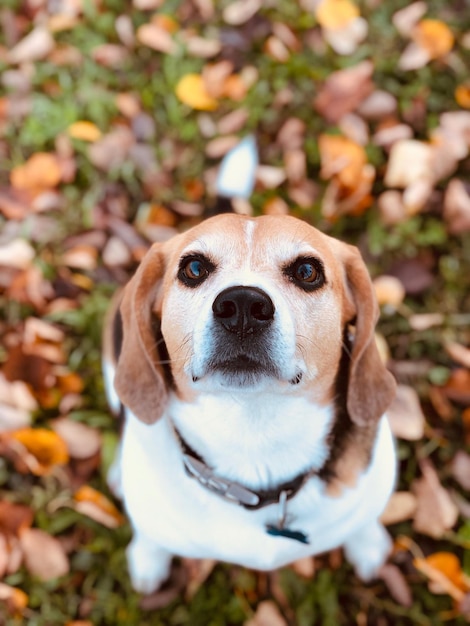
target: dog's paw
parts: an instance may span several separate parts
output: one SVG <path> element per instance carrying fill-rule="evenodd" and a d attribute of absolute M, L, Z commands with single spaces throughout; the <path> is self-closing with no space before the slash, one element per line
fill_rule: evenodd
<path fill-rule="evenodd" d="M 344 547 L 346 556 L 348 560 L 353 566 L 358 577 L 365 582 L 372 580 L 377 574 L 381 567 L 385 562 L 392 548 L 392 542 L 390 537 L 384 527 L 378 522 L 372 522 L 357 532 L 350 536 Z"/>
<path fill-rule="evenodd" d="M 129 572 L 133 588 L 138 592 L 144 594 L 149 594 L 157 590 L 169 577 L 172 557 L 172 555 L 162 548 L 148 543 L 137 537 L 138 538 L 134 538 L 127 549 L 127 557 Z"/>

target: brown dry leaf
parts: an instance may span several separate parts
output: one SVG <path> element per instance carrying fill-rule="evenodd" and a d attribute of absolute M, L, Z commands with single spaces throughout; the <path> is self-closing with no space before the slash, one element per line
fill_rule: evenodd
<path fill-rule="evenodd" d="M 456 523 L 458 516 L 458 509 L 447 490 L 443 488 L 440 482 L 436 471 L 429 460 L 422 460 L 420 464 L 422 473 L 422 477 L 413 481 L 411 488 L 417 499 L 417 509 L 414 517 L 413 526 L 414 530 L 437 539 L 441 538 L 447 530 L 451 529 Z"/>
<path fill-rule="evenodd" d="M 393 14 L 392 21 L 394 25 L 402 36 L 410 37 L 414 28 L 418 22 L 426 13 L 428 9 L 427 4 L 423 1 L 417 1 L 406 6 Z"/>
<path fill-rule="evenodd" d="M 58 540 L 42 530 L 30 528 L 23 531 L 20 536 L 21 545 L 23 549 L 25 564 L 30 574 L 37 577 L 42 581 L 46 581 L 66 575 L 69 571 L 69 563 L 64 550 L 61 544 Z"/>
<path fill-rule="evenodd" d="M 299 576 L 307 579 L 311 579 L 314 577 L 316 568 L 315 567 L 315 561 L 313 557 L 303 557 L 305 558 L 298 559 L 292 563 L 291 567 L 295 572 Z"/>
<path fill-rule="evenodd" d="M 88 151 L 89 157 L 92 164 L 106 172 L 121 166 L 128 156 L 131 149 L 135 144 L 135 137 L 131 130 L 125 126 L 118 126 L 109 133 L 104 136 L 97 142 L 90 144 Z"/>
<path fill-rule="evenodd" d="M 78 245 L 64 253 L 62 259 L 63 263 L 67 266 L 75 269 L 88 270 L 92 270 L 96 268 L 98 260 L 98 252 L 96 248 L 90 245 Z"/>
<path fill-rule="evenodd" d="M 289 50 L 282 40 L 274 36 L 269 36 L 264 45 L 263 50 L 266 54 L 276 61 L 280 63 L 285 63 L 289 60 L 290 56 L 290 52 Z"/>
<path fill-rule="evenodd" d="M 106 496 L 89 486 L 84 485 L 74 494 L 74 508 L 75 510 L 109 528 L 116 528 L 124 523 L 124 518 L 112 502 Z"/>
<path fill-rule="evenodd" d="M 441 387 L 442 392 L 451 400 L 466 405 L 470 405 L 470 370 L 463 368 L 457 368 L 459 369 L 453 370 L 446 384 Z"/>
<path fill-rule="evenodd" d="M 444 343 L 444 347 L 448 355 L 457 363 L 469 369 L 470 369 L 470 348 L 464 346 L 456 342 L 452 341 L 448 341 Z"/>
<path fill-rule="evenodd" d="M 444 198 L 444 218 L 451 234 L 458 234 L 470 231 L 470 194 L 466 184 L 462 181 L 457 179 L 452 179 L 449 183 L 446 190 Z"/>
<path fill-rule="evenodd" d="M 188 579 L 186 590 L 186 594 L 189 599 L 193 598 L 201 587 L 212 573 L 218 561 L 211 559 L 184 559 L 183 563 Z"/>
<path fill-rule="evenodd" d="M 370 94 L 360 105 L 357 110 L 357 113 L 368 120 L 379 120 L 395 114 L 397 109 L 397 101 L 396 97 L 386 91 L 377 89 Z"/>
<path fill-rule="evenodd" d="M 17 166 L 10 172 L 10 180 L 13 187 L 18 190 L 39 191 L 55 188 L 61 182 L 62 176 L 62 169 L 58 158 L 55 154 L 42 152 L 39 152 L 32 155 L 23 165 Z"/>
<path fill-rule="evenodd" d="M 425 420 L 421 407 L 418 395 L 414 388 L 404 385 L 398 385 L 396 396 L 394 400 L 387 410 L 387 414 L 391 427 L 392 431 L 396 437 L 411 441 L 419 440 L 423 437 Z"/>
<path fill-rule="evenodd" d="M 0 531 L 6 535 L 13 535 L 18 536 L 24 530 L 31 527 L 34 517 L 34 512 L 30 507 L 23 505 L 17 504 L 4 500 L 0 501 Z"/>
<path fill-rule="evenodd" d="M 364 167 L 367 161 L 366 153 L 363 147 L 347 138 L 335 135 L 329 135 L 323 134 L 319 137 L 318 142 L 321 160 L 321 170 L 320 175 L 327 180 L 335 177 L 341 186 L 351 189 L 357 187 Z"/>
<path fill-rule="evenodd" d="M 68 135 L 73 138 L 88 142 L 94 142 L 101 138 L 102 134 L 98 127 L 92 122 L 82 120 L 84 121 L 78 121 L 70 125 L 67 130 Z"/>
<path fill-rule="evenodd" d="M 182 77 L 176 85 L 175 92 L 180 101 L 194 109 L 206 111 L 210 111 L 215 110 L 218 106 L 218 101 L 210 95 L 206 89 L 204 80 L 202 76 L 198 74 L 187 74 Z"/>
<path fill-rule="evenodd" d="M 451 468 L 452 474 L 456 481 L 466 490 L 470 492 L 470 455 L 462 450 L 458 450 L 451 463 Z"/>
<path fill-rule="evenodd" d="M 226 23 L 235 26 L 239 26 L 245 23 L 255 15 L 262 5 L 262 0 L 235 0 L 226 7 L 223 12 L 223 18 Z"/>
<path fill-rule="evenodd" d="M 157 23 L 152 22 L 150 23 L 141 25 L 137 30 L 136 36 L 138 41 L 142 44 L 154 50 L 168 54 L 176 54 L 178 47 L 171 35 L 166 29 Z"/>
<path fill-rule="evenodd" d="M 378 573 L 379 578 L 383 580 L 386 585 L 388 590 L 393 598 L 401 605 L 405 607 L 411 607 L 413 603 L 413 599 L 411 589 L 405 577 L 399 568 L 395 565 L 387 563 L 381 567 Z"/>
<path fill-rule="evenodd" d="M 279 167 L 264 165 L 258 165 L 256 173 L 256 177 L 257 181 L 261 183 L 265 188 L 270 189 L 274 189 L 280 185 L 284 182 L 286 178 L 286 174 L 284 169 Z"/>
<path fill-rule="evenodd" d="M 0 533 L 0 578 L 3 578 L 7 575 L 13 574 L 17 572 L 21 566 L 23 559 L 23 555 L 19 539 L 14 535 Z"/>
<path fill-rule="evenodd" d="M 405 290 L 403 285 L 399 279 L 393 276 L 383 275 L 374 279 L 373 284 L 377 300 L 380 306 L 388 306 L 394 309 L 398 308 L 402 303 L 405 297 Z"/>
<path fill-rule="evenodd" d="M 85 424 L 78 422 L 66 417 L 56 419 L 51 423 L 54 430 L 61 438 L 67 446 L 70 457 L 77 459 L 86 459 L 98 453 L 101 448 L 101 435 L 99 431 Z"/>
<path fill-rule="evenodd" d="M 431 60 L 441 58 L 447 55 L 451 50 L 454 44 L 454 35 L 448 26 L 442 21 L 435 19 L 423 19 L 416 25 L 411 34 L 411 36 L 415 43 L 426 52 Z"/>
<path fill-rule="evenodd" d="M 462 601 L 466 592 L 470 591 L 470 580 L 465 576 L 458 558 L 455 554 L 447 552 L 438 552 L 428 556 L 427 558 L 415 558 L 414 563 L 415 567 L 429 578 L 429 586 L 431 591 L 438 594 L 445 593 L 449 595 L 458 602 Z"/>
<path fill-rule="evenodd" d="M 10 381 L 5 378 L 4 374 L 0 372 L 0 403 L 4 403 L 14 407 L 28 411 L 35 411 L 38 407 L 37 403 L 28 385 L 21 380 Z"/>
<path fill-rule="evenodd" d="M 334 72 L 327 78 L 314 102 L 315 109 L 328 121 L 332 123 L 336 123 L 347 113 L 354 111 L 373 90 L 372 75 L 375 67 L 371 61 L 366 60 L 353 67 Z"/>
<path fill-rule="evenodd" d="M 412 518 L 416 510 L 417 503 L 416 498 L 411 492 L 398 491 L 393 493 L 388 503 L 386 508 L 381 517 L 381 520 L 384 525 L 392 525 Z"/>
<path fill-rule="evenodd" d="M 276 604 L 273 601 L 267 600 L 259 603 L 255 615 L 249 620 L 245 622 L 244 626 L 287 626 L 287 623 L 281 614 Z"/>
<path fill-rule="evenodd" d="M 70 460 L 65 442 L 53 431 L 43 428 L 25 428 L 7 434 L 3 436 L 4 440 L 17 454 L 20 459 L 31 473 L 40 476 L 50 474 L 56 466 L 64 465 Z"/>
<path fill-rule="evenodd" d="M 267 200 L 263 206 L 262 213 L 268 215 L 289 215 L 289 205 L 281 198 L 276 196 Z"/>
<path fill-rule="evenodd" d="M 7 57 L 10 63 L 17 64 L 32 62 L 44 59 L 54 48 L 55 42 L 48 29 L 42 26 L 38 26 L 27 35 L 9 51 Z"/>

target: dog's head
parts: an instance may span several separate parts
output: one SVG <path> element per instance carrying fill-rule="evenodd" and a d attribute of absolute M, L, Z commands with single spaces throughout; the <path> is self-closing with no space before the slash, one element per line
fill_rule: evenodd
<path fill-rule="evenodd" d="M 251 393 L 255 392 L 303 394 L 320 403 L 332 402 L 346 327 L 353 323 L 355 331 L 351 350 L 346 403 L 350 418 L 358 425 L 370 424 L 381 416 L 392 399 L 395 387 L 394 379 L 381 362 L 373 337 L 378 308 L 369 275 L 357 249 L 325 235 L 301 221 L 290 217 L 262 217 L 254 219 L 235 215 L 220 215 L 166 242 L 152 246 L 125 290 L 121 304 L 123 340 L 116 373 L 115 386 L 123 402 L 144 422 L 154 422 L 165 410 L 170 384 L 181 398 L 190 400 L 200 393 Z M 165 373 L 165 363 L 170 365 L 171 376 Z"/>

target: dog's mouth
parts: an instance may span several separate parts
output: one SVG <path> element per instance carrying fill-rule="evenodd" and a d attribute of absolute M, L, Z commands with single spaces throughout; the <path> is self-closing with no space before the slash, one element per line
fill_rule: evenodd
<path fill-rule="evenodd" d="M 207 365 L 205 375 L 219 375 L 223 386 L 242 388 L 249 388 L 269 379 L 280 381 L 285 380 L 279 367 L 269 358 L 261 359 L 257 359 L 245 354 L 240 354 L 235 358 L 227 359 L 226 360 L 212 358 Z M 300 383 L 304 374 L 300 371 L 288 382 L 292 385 L 296 385 Z M 201 377 L 193 376 L 193 382 L 197 382 Z"/>

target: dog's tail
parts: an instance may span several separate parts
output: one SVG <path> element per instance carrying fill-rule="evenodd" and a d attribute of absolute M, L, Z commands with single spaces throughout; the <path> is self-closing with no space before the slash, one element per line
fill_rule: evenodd
<path fill-rule="evenodd" d="M 255 183 L 256 171 L 258 163 L 258 154 L 256 140 L 252 134 L 245 138 L 226 154 L 221 163 L 216 181 L 216 199 L 211 211 L 211 215 L 234 212 L 233 202 L 234 198 L 248 199 L 252 193 Z"/>

